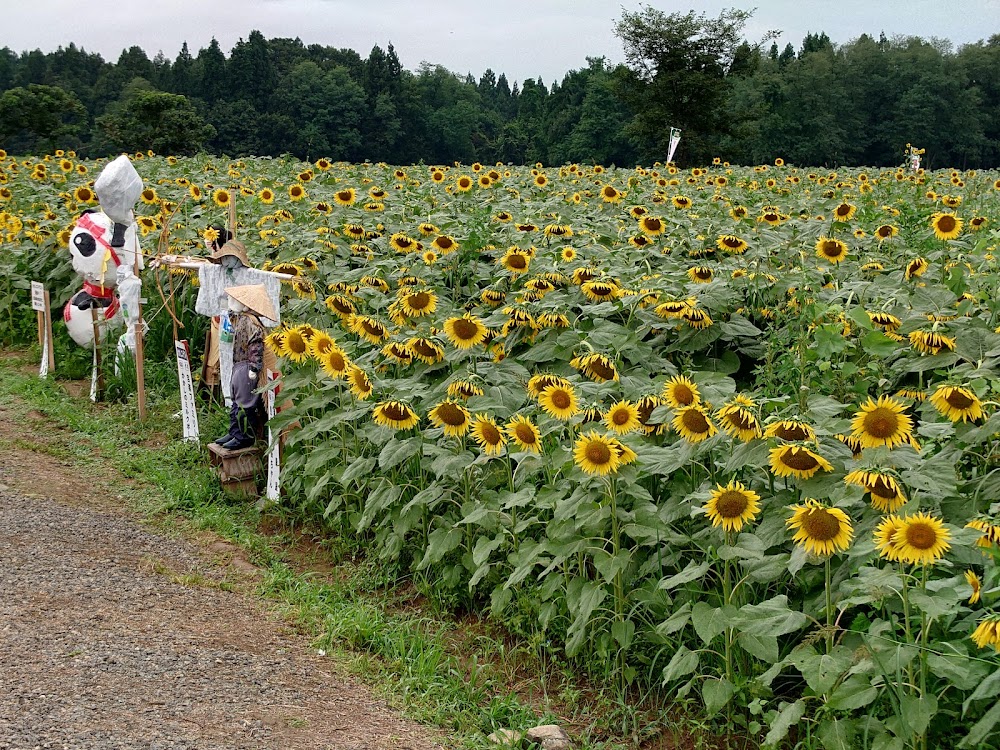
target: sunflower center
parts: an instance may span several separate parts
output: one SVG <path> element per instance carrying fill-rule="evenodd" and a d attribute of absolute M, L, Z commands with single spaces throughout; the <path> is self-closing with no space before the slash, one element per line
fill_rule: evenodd
<path fill-rule="evenodd" d="M 523 269 L 527 267 L 527 258 L 519 254 L 515 254 L 508 257 L 507 261 L 507 265 L 512 268 L 519 269 Z"/>
<path fill-rule="evenodd" d="M 430 343 L 423 339 L 418 339 L 413 342 L 411 347 L 418 355 L 426 357 L 432 357 L 437 355 L 437 351 Z"/>
<path fill-rule="evenodd" d="M 550 400 L 553 406 L 561 410 L 567 409 L 572 405 L 572 400 L 569 393 L 562 389 L 554 389 L 550 395 Z"/>
<path fill-rule="evenodd" d="M 346 368 L 346 361 L 343 355 L 338 351 L 331 351 L 327 360 L 328 364 L 333 370 L 339 372 Z"/>
<path fill-rule="evenodd" d="M 485 442 L 491 445 L 497 445 L 501 442 L 502 437 L 498 429 L 488 422 L 483 422 L 480 426 L 480 433 L 484 442 Z"/>
<path fill-rule="evenodd" d="M 841 251 L 840 243 L 833 240 L 827 240 L 822 245 L 822 253 L 828 257 L 838 257 Z"/>
<path fill-rule="evenodd" d="M 940 231 L 947 233 L 953 231 L 956 226 L 956 221 L 954 217 L 946 214 L 939 218 L 937 226 Z"/>
<path fill-rule="evenodd" d="M 728 237 L 724 238 L 723 242 L 727 247 L 732 248 L 739 248 L 742 244 L 741 240 L 733 236 Z"/>
<path fill-rule="evenodd" d="M 385 331 L 381 324 L 369 321 L 365 321 L 362 326 L 366 332 L 376 337 L 382 337 Z"/>
<path fill-rule="evenodd" d="M 408 297 L 408 304 L 411 309 L 418 310 L 425 309 L 429 304 L 431 299 L 429 294 L 425 292 L 419 292 Z"/>
<path fill-rule="evenodd" d="M 599 465 L 604 465 L 610 462 L 612 455 L 609 446 L 603 442 L 597 441 L 593 441 L 588 444 L 585 453 L 586 457 L 592 464 Z"/>
<path fill-rule="evenodd" d="M 403 404 L 395 402 L 390 402 L 383 407 L 383 414 L 389 419 L 393 421 L 406 421 L 411 415 L 409 409 Z"/>
<path fill-rule="evenodd" d="M 467 419 L 466 414 L 461 408 L 454 404 L 445 402 L 437 408 L 436 413 L 439 419 L 445 424 L 452 427 L 464 425 Z"/>
<path fill-rule="evenodd" d="M 708 432 L 710 428 L 709 424 L 705 416 L 697 409 L 688 409 L 682 416 L 681 422 L 686 429 L 693 433 L 699 434 Z"/>
<path fill-rule="evenodd" d="M 287 343 L 290 350 L 297 354 L 305 353 L 306 348 L 306 344 L 301 335 L 294 333 L 287 338 Z"/>
<path fill-rule="evenodd" d="M 589 363 L 589 367 L 594 374 L 603 379 L 608 380 L 614 379 L 616 372 L 613 366 L 602 358 L 596 358 Z"/>
<path fill-rule="evenodd" d="M 473 321 L 463 318 L 455 321 L 453 328 L 456 337 L 462 340 L 473 340 L 480 332 L 480 327 Z"/>
<path fill-rule="evenodd" d="M 806 532 L 809 538 L 818 541 L 827 541 L 835 538 L 841 533 L 841 522 L 825 508 L 813 508 L 806 513 L 802 521 L 802 527 Z"/>
<path fill-rule="evenodd" d="M 330 351 L 333 344 L 330 340 L 326 339 L 322 339 L 316 343 L 316 349 L 319 354 L 325 354 Z"/>
<path fill-rule="evenodd" d="M 899 421 L 896 413 L 889 409 L 882 407 L 878 407 L 866 415 L 864 421 L 864 426 L 865 432 L 874 437 L 881 439 L 885 439 L 896 435 L 899 428 Z"/>
<path fill-rule="evenodd" d="M 819 467 L 819 462 L 807 451 L 796 451 L 789 449 L 782 453 L 780 459 L 783 464 L 793 469 L 801 471 L 811 471 Z"/>
<path fill-rule="evenodd" d="M 720 495 L 716 501 L 716 508 L 719 515 L 723 518 L 737 518 L 743 515 L 749 504 L 748 498 L 744 493 L 737 490 L 727 490 Z"/>
<path fill-rule="evenodd" d="M 933 548 L 938 542 L 938 536 L 934 528 L 924 523 L 917 522 L 913 522 L 907 525 L 905 533 L 905 538 L 908 545 L 920 550 L 928 550 Z"/>
<path fill-rule="evenodd" d="M 631 414 L 627 409 L 621 408 L 612 412 L 611 421 L 616 425 L 621 426 L 627 424 L 630 420 Z"/>
<path fill-rule="evenodd" d="M 531 445 L 536 442 L 535 434 L 531 427 L 525 424 L 519 424 L 515 426 L 514 431 L 517 438 L 522 444 Z"/>
<path fill-rule="evenodd" d="M 789 426 L 781 425 L 773 433 L 781 439 L 791 441 L 800 441 L 807 440 L 809 436 L 806 430 L 802 427 L 798 425 Z"/>
<path fill-rule="evenodd" d="M 695 270 L 695 276 L 699 279 L 710 279 L 712 276 L 712 272 L 710 269 L 702 267 Z"/>
<path fill-rule="evenodd" d="M 652 231 L 656 231 L 662 228 L 662 222 L 657 218 L 648 218 L 644 220 L 644 225 L 646 229 Z"/>
<path fill-rule="evenodd" d="M 683 384 L 678 384 L 673 387 L 673 397 L 680 405 L 687 406 L 693 404 L 696 399 L 692 390 L 687 386 Z"/>
<path fill-rule="evenodd" d="M 948 393 L 945 400 L 949 405 L 956 409 L 964 410 L 972 406 L 976 402 L 971 398 L 969 398 L 966 394 L 959 390 L 955 389 Z"/>
<path fill-rule="evenodd" d="M 738 429 L 743 430 L 751 430 L 755 425 L 753 416 L 747 412 L 741 409 L 731 413 L 727 417 L 729 423 Z"/>
<path fill-rule="evenodd" d="M 441 236 L 437 238 L 435 243 L 440 249 L 445 250 L 451 248 L 454 244 L 451 238 L 445 236 Z"/>

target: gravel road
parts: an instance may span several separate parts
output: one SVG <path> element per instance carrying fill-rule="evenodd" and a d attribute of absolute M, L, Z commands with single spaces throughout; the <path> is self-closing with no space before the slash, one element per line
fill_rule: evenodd
<path fill-rule="evenodd" d="M 92 507 L 80 498 L 69 502 L 44 495 L 45 475 L 31 478 L 41 495 L 10 479 L 10 466 L 18 472 L 17 456 L 0 458 L 0 750 L 29 750 L 35 748 L 153 749 L 272 748 L 432 749 L 440 746 L 429 730 L 399 717 L 361 686 L 336 673 L 336 663 L 315 653 L 305 637 L 293 633 L 254 599 L 218 588 L 226 572 L 198 546 L 154 533 L 113 506 Z"/>

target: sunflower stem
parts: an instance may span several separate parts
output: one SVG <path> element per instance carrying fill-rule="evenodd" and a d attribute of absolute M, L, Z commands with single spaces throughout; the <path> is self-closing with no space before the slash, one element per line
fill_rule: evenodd
<path fill-rule="evenodd" d="M 617 511 L 617 491 L 615 478 L 611 477 L 608 482 L 612 527 L 612 556 L 617 560 L 620 548 L 620 530 Z M 616 624 L 624 620 L 624 590 L 622 576 L 622 571 L 617 569 L 614 578 L 615 620 Z M 618 653 L 617 678 L 619 682 L 620 694 L 624 696 L 627 685 L 625 668 L 626 664 L 626 656 L 625 649 L 619 645 Z"/>
<path fill-rule="evenodd" d="M 726 678 L 731 684 L 733 679 L 732 650 L 732 640 L 733 630 L 730 626 L 725 629 L 725 650 Z M 726 558 L 723 562 L 723 582 L 724 604 L 726 608 L 731 604 L 733 593 L 731 579 L 730 560 Z M 725 542 L 726 546 L 732 546 L 732 532 L 726 529 L 725 534 Z"/>
<path fill-rule="evenodd" d="M 826 627 L 827 631 L 826 640 L 826 646 L 827 654 L 832 653 L 833 643 L 833 617 L 832 584 L 831 556 L 828 555 L 825 560 L 824 569 L 825 594 L 826 606 Z"/>

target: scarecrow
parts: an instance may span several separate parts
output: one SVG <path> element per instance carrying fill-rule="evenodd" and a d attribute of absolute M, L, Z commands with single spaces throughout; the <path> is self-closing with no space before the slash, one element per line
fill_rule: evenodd
<path fill-rule="evenodd" d="M 245 285 L 225 288 L 228 301 L 228 313 L 227 320 L 232 334 L 232 373 L 229 395 L 231 399 L 230 414 L 230 427 L 227 435 L 215 441 L 227 450 L 237 450 L 250 447 L 261 433 L 265 419 L 262 397 L 258 390 L 264 383 L 264 325 L 261 319 L 274 320 L 276 313 L 267 290 L 263 285 Z"/>

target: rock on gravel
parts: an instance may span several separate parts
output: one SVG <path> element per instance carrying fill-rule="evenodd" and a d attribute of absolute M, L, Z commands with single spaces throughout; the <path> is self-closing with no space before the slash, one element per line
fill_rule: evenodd
<path fill-rule="evenodd" d="M 30 750 L 36 748 L 152 749 L 275 748 L 427 749 L 439 747 L 430 731 L 402 718 L 372 698 L 366 689 L 333 673 L 334 664 L 310 650 L 307 639 L 289 632 L 254 600 L 213 586 L 224 575 L 190 544 L 156 535 L 120 512 L 19 495 L 8 486 L 0 490 L 0 750 Z"/>

